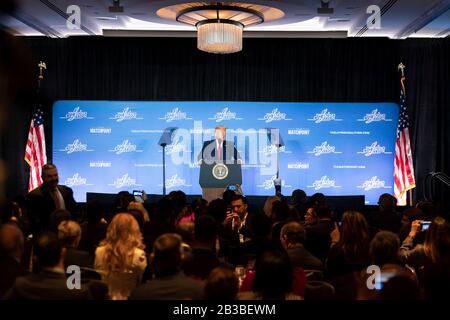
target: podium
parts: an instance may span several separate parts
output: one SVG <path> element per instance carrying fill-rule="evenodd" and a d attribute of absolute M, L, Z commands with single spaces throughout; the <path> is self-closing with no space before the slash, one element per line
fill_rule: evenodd
<path fill-rule="evenodd" d="M 202 188 L 203 194 L 203 198 L 209 202 L 221 197 L 228 185 L 242 185 L 242 175 L 241 164 L 237 163 L 228 164 L 222 161 L 218 161 L 210 164 L 203 162 L 200 167 L 199 183 Z"/>

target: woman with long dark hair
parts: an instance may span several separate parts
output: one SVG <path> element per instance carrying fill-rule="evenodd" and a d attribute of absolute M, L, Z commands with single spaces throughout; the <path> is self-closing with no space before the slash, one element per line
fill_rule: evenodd
<path fill-rule="evenodd" d="M 332 247 L 329 253 L 326 265 L 328 274 L 332 277 L 346 274 L 355 271 L 359 271 L 370 264 L 370 260 L 369 247 L 370 243 L 369 228 L 366 219 L 361 213 L 354 211 L 346 211 L 342 218 L 342 228 L 339 241 Z"/>

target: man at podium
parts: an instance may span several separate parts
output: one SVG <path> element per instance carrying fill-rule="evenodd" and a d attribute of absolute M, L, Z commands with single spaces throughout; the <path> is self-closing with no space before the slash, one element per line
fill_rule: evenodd
<path fill-rule="evenodd" d="M 226 128 L 223 126 L 216 126 L 214 133 L 214 140 L 206 141 L 204 142 L 201 153 L 198 156 L 198 161 L 201 166 L 200 179 L 200 185 L 202 186 L 203 198 L 210 201 L 221 197 L 226 187 L 231 184 L 238 185 L 242 184 L 242 178 L 240 166 L 242 162 L 240 155 L 232 141 L 226 141 Z"/>

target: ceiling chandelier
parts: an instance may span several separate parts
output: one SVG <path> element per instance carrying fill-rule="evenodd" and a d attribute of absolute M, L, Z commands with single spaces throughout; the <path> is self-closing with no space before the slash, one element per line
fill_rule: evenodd
<path fill-rule="evenodd" d="M 266 6 L 246 3 L 226 2 L 215 2 L 211 3 L 203 2 L 194 2 L 190 3 L 179 4 L 159 9 L 156 14 L 161 18 L 170 19 L 197 27 L 197 46 L 199 50 L 211 53 L 225 54 L 238 52 L 242 50 L 243 29 L 247 27 L 278 19 L 284 16 L 284 12 L 278 9 Z"/>

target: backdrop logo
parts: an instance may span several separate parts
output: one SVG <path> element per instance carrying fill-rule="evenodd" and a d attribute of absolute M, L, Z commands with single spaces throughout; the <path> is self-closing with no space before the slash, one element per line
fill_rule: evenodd
<path fill-rule="evenodd" d="M 172 111 L 168 112 L 161 118 L 158 119 L 160 120 L 164 120 L 167 122 L 177 121 L 184 120 L 192 120 L 192 118 L 188 117 L 187 118 L 187 113 L 183 112 L 178 108 L 174 108 Z"/>
<path fill-rule="evenodd" d="M 367 157 L 378 154 L 392 154 L 392 152 L 386 152 L 385 149 L 387 149 L 383 146 L 379 145 L 377 141 L 374 141 L 370 146 L 366 146 L 362 151 L 356 152 L 359 154 L 363 154 Z"/>
<path fill-rule="evenodd" d="M 236 117 L 236 113 L 235 112 L 231 112 L 229 108 L 227 107 L 221 111 L 216 113 L 213 118 L 208 118 L 208 120 L 214 120 L 217 122 L 219 122 L 231 120 L 242 120 L 242 118 Z"/>
<path fill-rule="evenodd" d="M 336 147 L 331 145 L 329 145 L 327 141 L 323 141 L 321 145 L 317 146 L 316 145 L 312 151 L 309 151 L 306 153 L 313 154 L 316 156 L 319 156 L 325 154 L 340 154 L 343 152 L 336 151 Z"/>
<path fill-rule="evenodd" d="M 116 188 L 128 187 L 133 186 L 142 186 L 142 184 L 136 184 L 136 179 L 130 177 L 128 173 L 126 173 L 121 177 L 117 178 L 112 184 L 108 184 L 108 186 L 113 186 Z"/>
<path fill-rule="evenodd" d="M 361 119 L 356 120 L 358 121 L 362 121 L 366 123 L 367 124 L 374 122 L 387 121 L 392 121 L 392 119 L 388 119 L 386 118 L 386 114 L 384 114 L 378 111 L 378 109 L 375 109 L 371 111 L 372 112 L 367 114 Z"/>
<path fill-rule="evenodd" d="M 266 145 L 258 152 L 268 154 L 276 154 L 277 152 L 277 147 L 274 145 Z M 284 153 L 289 154 L 293 152 L 291 151 L 287 151 L 285 146 L 281 146 L 279 149 L 280 154 L 281 153 Z"/>
<path fill-rule="evenodd" d="M 165 151 L 166 155 L 169 155 L 183 153 L 192 153 L 192 151 L 188 149 L 189 148 L 178 140 L 176 141 L 170 145 L 168 145 L 165 147 Z M 158 152 L 162 152 L 160 149 Z"/>
<path fill-rule="evenodd" d="M 327 108 L 325 108 L 320 113 L 314 114 L 316 115 L 312 118 L 310 119 L 306 119 L 309 121 L 313 121 L 316 123 L 326 122 L 335 121 L 342 121 L 342 119 L 340 119 L 336 118 L 336 114 L 334 113 L 329 112 Z"/>
<path fill-rule="evenodd" d="M 121 112 L 117 112 L 114 116 L 115 117 L 111 117 L 108 119 L 115 120 L 117 121 L 115 122 L 121 122 L 127 120 L 141 120 L 144 118 L 138 116 L 137 112 L 135 112 L 131 111 L 129 107 L 125 107 Z"/>
<path fill-rule="evenodd" d="M 178 178 L 178 174 L 174 174 L 171 178 L 166 179 L 166 188 L 168 189 L 182 187 L 190 187 L 193 185 L 186 184 L 186 180 L 179 177 Z M 162 186 L 162 184 L 158 185 L 161 186 Z"/>
<path fill-rule="evenodd" d="M 313 188 L 316 190 L 318 190 L 326 188 L 341 188 L 341 186 L 337 186 L 335 180 L 330 179 L 326 176 L 323 176 L 319 179 L 314 181 L 314 183 L 310 186 L 307 187 L 309 188 Z"/>
<path fill-rule="evenodd" d="M 117 154 L 127 153 L 136 152 L 141 152 L 144 150 L 139 150 L 137 149 L 137 145 L 133 144 L 127 139 L 122 142 L 122 143 L 115 146 L 114 149 L 110 150 L 107 151 L 112 152 L 113 152 Z"/>
<path fill-rule="evenodd" d="M 266 113 L 263 118 L 258 118 L 258 120 L 264 121 L 267 123 L 269 123 L 275 121 L 288 121 L 293 119 L 287 118 L 286 113 L 283 113 L 278 110 L 278 108 L 274 108 L 270 113 Z"/>
<path fill-rule="evenodd" d="M 68 186 L 68 187 L 81 186 L 88 186 L 93 185 L 88 183 L 86 178 L 82 178 L 79 173 L 75 173 L 72 177 L 66 179 L 64 184 Z"/>
<path fill-rule="evenodd" d="M 89 117 L 87 112 L 78 107 L 76 107 L 71 111 L 67 112 L 65 116 L 64 117 L 60 117 L 60 119 L 65 119 L 69 122 L 74 120 L 89 119 L 94 119 L 93 117 Z"/>
<path fill-rule="evenodd" d="M 276 174 L 269 179 L 265 180 L 262 184 L 258 185 L 256 187 L 263 188 L 266 190 L 268 190 L 274 188 L 274 181 L 276 178 Z M 281 186 L 287 188 L 292 188 L 292 186 L 285 183 L 285 180 L 281 180 Z"/>
<path fill-rule="evenodd" d="M 297 128 L 295 129 L 288 129 L 288 135 L 309 135 L 310 133 L 310 129 L 307 129 Z"/>
<path fill-rule="evenodd" d="M 295 162 L 293 163 L 288 163 L 288 169 L 308 169 L 310 168 L 310 164 L 307 162 Z"/>
<path fill-rule="evenodd" d="M 363 184 L 357 187 L 357 188 L 361 188 L 365 190 L 365 191 L 369 191 L 373 189 L 382 189 L 382 188 L 386 189 L 390 189 L 392 187 L 384 185 L 386 184 L 385 181 L 381 180 L 378 179 L 377 176 L 375 176 L 370 179 L 365 181 L 364 182 Z"/>
<path fill-rule="evenodd" d="M 65 152 L 68 154 L 70 154 L 76 152 L 88 152 L 93 151 L 92 149 L 88 149 L 88 148 L 87 144 L 83 144 L 79 139 L 77 139 L 72 142 L 74 143 L 70 143 L 63 149 L 58 150 L 64 152 Z"/>

